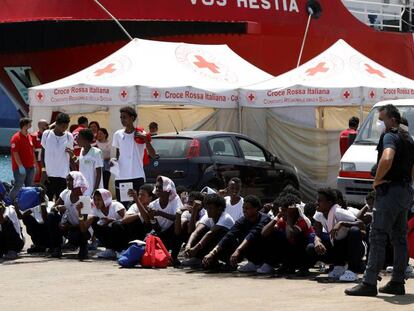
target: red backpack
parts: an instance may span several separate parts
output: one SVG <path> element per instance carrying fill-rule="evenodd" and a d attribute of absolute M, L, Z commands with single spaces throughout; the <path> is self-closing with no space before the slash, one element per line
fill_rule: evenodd
<path fill-rule="evenodd" d="M 143 165 L 146 166 L 150 164 L 150 158 L 146 149 L 144 151 L 143 161 Z M 138 127 L 135 130 L 139 132 L 140 132 L 144 133 L 147 137 L 150 142 L 152 138 L 150 134 L 145 132 L 144 128 Z M 138 144 L 145 144 L 144 140 L 140 138 L 135 138 L 135 142 Z"/>
<path fill-rule="evenodd" d="M 408 233 L 407 238 L 408 242 L 409 256 L 410 257 L 414 259 L 414 217 L 412 217 L 408 222 Z"/>
<path fill-rule="evenodd" d="M 160 238 L 154 235 L 149 235 L 146 240 L 145 252 L 141 260 L 142 267 L 155 268 L 165 268 L 170 265 L 171 261 L 171 256 Z"/>

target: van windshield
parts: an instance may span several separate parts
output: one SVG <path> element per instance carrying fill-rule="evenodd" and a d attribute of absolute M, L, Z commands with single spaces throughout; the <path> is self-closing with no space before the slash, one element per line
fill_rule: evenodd
<path fill-rule="evenodd" d="M 379 141 L 381 134 L 381 130 L 379 126 L 379 122 L 378 118 L 379 116 L 379 112 L 378 108 L 374 108 L 376 109 L 371 110 L 367 118 L 362 125 L 356 138 L 354 143 L 357 144 L 377 145 Z M 409 131 L 413 137 L 414 135 L 414 106 L 397 106 L 402 116 L 408 120 L 409 127 Z"/>

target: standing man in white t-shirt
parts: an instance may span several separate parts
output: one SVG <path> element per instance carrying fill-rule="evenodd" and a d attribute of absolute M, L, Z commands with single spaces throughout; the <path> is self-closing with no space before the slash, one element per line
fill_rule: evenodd
<path fill-rule="evenodd" d="M 140 186 L 144 184 L 145 180 L 144 164 L 143 161 L 146 148 L 149 157 L 155 158 L 155 151 L 152 146 L 150 140 L 150 136 L 143 132 L 140 132 L 135 129 L 134 124 L 137 118 L 137 112 L 131 107 L 124 107 L 120 109 L 120 115 L 121 123 L 126 128 L 118 130 L 114 133 L 112 146 L 116 148 L 116 157 L 118 161 L 119 169 L 119 174 L 115 179 L 116 197 L 118 201 L 123 203 L 125 207 L 128 206 L 127 191 L 132 188 L 137 191 L 139 191 Z M 121 197 L 121 193 L 126 195 Z"/>
<path fill-rule="evenodd" d="M 65 113 L 59 113 L 55 122 L 55 128 L 52 130 L 47 130 L 43 133 L 41 142 L 42 148 L 42 164 L 43 162 L 41 183 L 46 187 L 46 192 L 49 199 L 52 200 L 56 197 L 57 200 L 61 192 L 66 189 L 66 178 L 70 171 L 71 159 L 68 151 L 73 149 L 74 140 L 72 134 L 67 131 L 70 121 L 69 115 Z"/>
<path fill-rule="evenodd" d="M 90 146 L 94 139 L 94 135 L 91 129 L 81 129 L 78 134 L 78 144 L 81 149 L 79 156 L 78 155 L 79 170 L 85 177 L 89 185 L 88 189 L 84 193 L 84 195 L 90 196 L 94 193 L 96 189 L 100 189 L 103 188 L 103 180 L 102 176 L 103 164 L 103 159 L 102 152 L 99 148 Z"/>

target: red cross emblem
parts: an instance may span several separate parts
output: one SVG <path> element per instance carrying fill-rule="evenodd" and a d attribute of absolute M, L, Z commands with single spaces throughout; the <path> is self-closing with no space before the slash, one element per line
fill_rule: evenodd
<path fill-rule="evenodd" d="M 351 93 L 347 90 L 343 93 L 343 97 L 346 99 L 349 99 L 351 97 Z"/>
<path fill-rule="evenodd" d="M 121 89 L 120 96 L 122 100 L 126 100 L 128 96 L 128 92 L 127 91 L 123 89 L 122 91 Z"/>
<path fill-rule="evenodd" d="M 44 95 L 42 91 L 38 91 L 37 93 L 36 91 L 36 97 L 38 101 L 43 101 L 44 97 Z"/>
<path fill-rule="evenodd" d="M 329 68 L 324 66 L 327 63 L 323 62 L 320 62 L 319 64 L 312 68 L 307 69 L 306 72 L 308 76 L 313 76 L 317 74 L 318 73 L 324 73 L 330 70 L 329 69 Z"/>
<path fill-rule="evenodd" d="M 195 65 L 200 68 L 206 68 L 210 70 L 211 72 L 216 74 L 220 73 L 219 68 L 217 65 L 204 59 L 203 57 L 199 55 L 195 55 L 195 57 L 197 60 L 198 61 L 194 62 Z"/>
<path fill-rule="evenodd" d="M 369 73 L 374 75 L 375 74 L 382 78 L 385 78 L 385 76 L 383 72 L 379 70 L 374 68 L 370 65 L 369 64 L 365 64 L 366 68 L 365 70 Z"/>
<path fill-rule="evenodd" d="M 255 102 L 256 97 L 254 93 L 249 93 L 247 97 L 249 101 L 253 102 L 254 100 Z"/>
<path fill-rule="evenodd" d="M 106 73 L 110 74 L 116 71 L 116 68 L 114 68 L 115 64 L 113 63 L 111 63 L 104 67 L 105 68 L 98 69 L 94 72 L 95 76 L 101 76 Z"/>
<path fill-rule="evenodd" d="M 159 95 L 160 95 L 158 91 L 156 90 L 155 89 L 152 93 L 152 97 L 156 99 L 158 99 Z"/>
<path fill-rule="evenodd" d="M 369 93 L 369 96 L 372 100 L 374 98 L 376 94 L 375 93 L 372 89 Z"/>

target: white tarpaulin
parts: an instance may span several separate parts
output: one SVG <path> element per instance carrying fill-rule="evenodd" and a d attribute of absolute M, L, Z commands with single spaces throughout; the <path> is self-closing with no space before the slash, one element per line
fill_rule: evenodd
<path fill-rule="evenodd" d="M 226 45 L 199 45 L 134 39 L 116 52 L 99 62 L 79 72 L 65 78 L 29 89 L 30 106 L 39 107 L 84 104 L 104 106 L 122 105 L 157 104 L 185 104 L 221 108 L 234 108 L 238 106 L 238 88 L 269 79 L 271 76 L 241 58 Z"/>
<path fill-rule="evenodd" d="M 380 65 L 359 52 L 342 40 L 338 40 L 335 44 L 316 57 L 295 69 L 274 78 L 242 89 L 240 93 L 240 102 L 242 106 L 261 108 L 265 107 L 326 106 L 370 105 L 381 100 L 391 99 L 414 98 L 414 81 L 404 77 Z"/>

